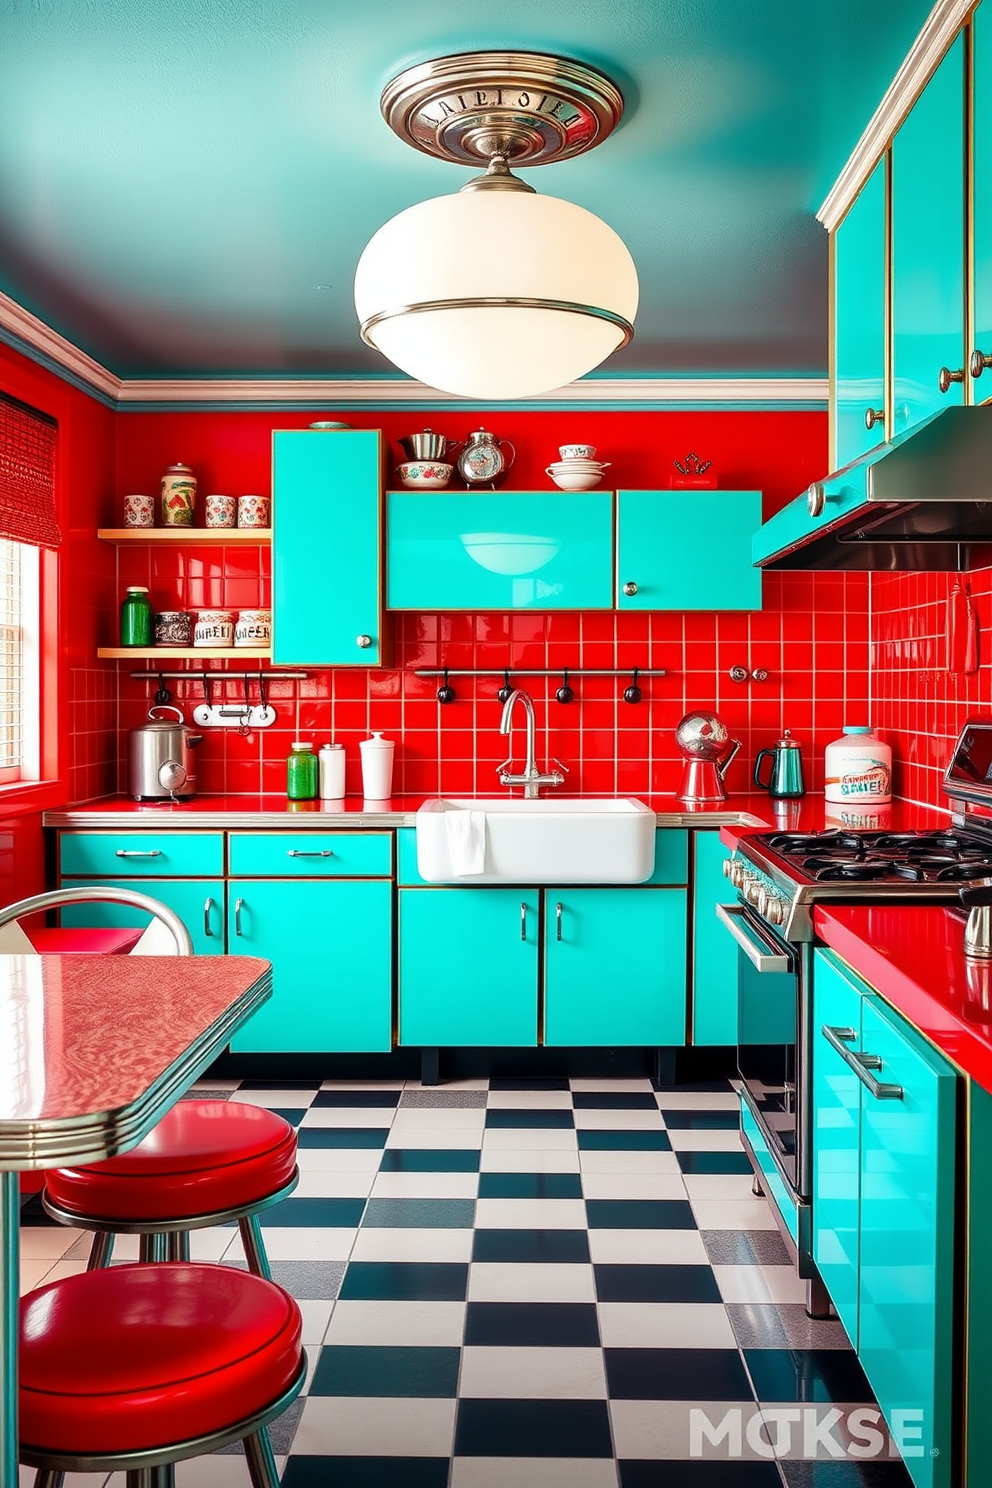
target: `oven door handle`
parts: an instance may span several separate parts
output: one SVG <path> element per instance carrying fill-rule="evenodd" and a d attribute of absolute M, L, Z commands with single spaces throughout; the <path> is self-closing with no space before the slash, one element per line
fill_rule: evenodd
<path fill-rule="evenodd" d="M 770 951 L 767 943 L 762 939 L 752 938 L 743 919 L 743 911 L 739 906 L 718 904 L 715 914 L 759 973 L 769 973 L 788 974 L 791 970 L 790 957 L 784 953 Z"/>
<path fill-rule="evenodd" d="M 901 1100 L 904 1096 L 903 1086 L 897 1084 L 879 1081 L 871 1071 L 883 1068 L 881 1056 L 848 1049 L 846 1044 L 854 1041 L 857 1036 L 854 1029 L 847 1027 L 834 1027 L 824 1024 L 821 1028 L 821 1033 L 828 1043 L 875 1098 Z"/>

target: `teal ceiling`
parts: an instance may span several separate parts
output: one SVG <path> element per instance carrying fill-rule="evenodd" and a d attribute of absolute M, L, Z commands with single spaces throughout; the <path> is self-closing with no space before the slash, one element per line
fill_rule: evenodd
<path fill-rule="evenodd" d="M 642 295 L 634 343 L 607 365 L 615 374 L 824 374 L 826 367 L 826 239 L 814 215 L 931 8 L 926 0 L 683 0 L 279 0 L 7 0 L 0 8 L 0 288 L 122 376 L 235 375 L 382 375 L 392 369 L 359 339 L 352 300 L 353 271 L 364 244 L 382 222 L 417 200 L 456 189 L 469 173 L 417 154 L 392 136 L 377 111 L 381 87 L 399 69 L 432 56 L 484 47 L 558 51 L 599 66 L 619 82 L 628 105 L 622 126 L 605 144 L 582 159 L 529 172 L 536 188 L 569 198 L 607 219 L 626 240 L 638 267 Z"/>

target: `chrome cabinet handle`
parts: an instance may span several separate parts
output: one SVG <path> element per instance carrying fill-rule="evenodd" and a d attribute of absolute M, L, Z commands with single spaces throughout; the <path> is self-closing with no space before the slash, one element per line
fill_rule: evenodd
<path fill-rule="evenodd" d="M 978 379 L 982 374 L 985 369 L 992 367 L 992 355 L 985 354 L 980 349 L 975 349 L 972 353 L 970 360 L 970 374 L 973 379 Z"/>
<path fill-rule="evenodd" d="M 235 907 L 235 934 L 240 937 L 243 934 L 242 929 L 241 916 L 244 903 L 244 899 L 240 897 L 236 900 Z"/>
<path fill-rule="evenodd" d="M 938 380 L 939 391 L 944 395 L 949 391 L 951 384 L 956 383 L 963 382 L 965 373 L 963 368 L 952 370 L 942 366 L 939 373 Z"/>
<path fill-rule="evenodd" d="M 371 647 L 372 643 L 372 639 L 370 635 L 364 633 L 357 635 L 356 642 L 359 649 L 367 649 Z"/>
<path fill-rule="evenodd" d="M 755 968 L 760 973 L 788 973 L 790 969 L 789 958 L 786 954 L 771 953 L 768 946 L 764 941 L 751 937 L 742 918 L 742 909 L 737 905 L 716 904 L 715 910 L 717 917 L 729 932 Z"/>
<path fill-rule="evenodd" d="M 561 942 L 563 937 L 562 931 L 563 931 L 562 921 L 563 911 L 563 906 L 561 902 L 556 903 L 556 937 L 557 941 Z"/>
<path fill-rule="evenodd" d="M 883 422 L 884 418 L 884 408 L 877 409 L 869 407 L 865 412 L 864 419 L 865 426 L 868 431 L 871 431 L 877 423 Z"/>
<path fill-rule="evenodd" d="M 627 582 L 623 584 L 622 589 L 623 594 L 628 597 L 634 597 L 638 592 L 638 585 L 634 582 Z"/>
<path fill-rule="evenodd" d="M 214 901 L 212 897 L 209 897 L 205 900 L 203 913 L 204 919 L 204 935 L 212 938 L 213 934 L 210 924 L 210 914 Z"/>
<path fill-rule="evenodd" d="M 162 855 L 161 850 L 132 850 L 118 849 L 115 855 L 119 858 L 155 858 Z"/>
<path fill-rule="evenodd" d="M 333 856 L 333 850 L 305 851 L 290 849 L 286 854 L 292 858 L 307 858 L 314 857 L 325 858 Z"/>
<path fill-rule="evenodd" d="M 826 493 L 822 482 L 814 482 L 807 489 L 807 507 L 809 515 L 814 518 L 820 516 L 824 511 L 826 503 Z"/>
<path fill-rule="evenodd" d="M 520 937 L 521 941 L 526 941 L 526 928 L 527 906 L 526 902 L 521 902 L 520 909 Z"/>
<path fill-rule="evenodd" d="M 846 1027 L 834 1027 L 824 1024 L 821 1028 L 821 1034 L 874 1098 L 901 1100 L 905 1096 L 902 1085 L 879 1081 L 871 1071 L 881 1070 L 883 1062 L 879 1055 L 851 1050 L 845 1046 L 856 1039 L 856 1030 Z"/>

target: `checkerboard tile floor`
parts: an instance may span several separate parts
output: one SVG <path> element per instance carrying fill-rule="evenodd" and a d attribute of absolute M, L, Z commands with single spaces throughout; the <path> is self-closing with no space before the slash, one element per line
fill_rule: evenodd
<path fill-rule="evenodd" d="M 273 1274 L 301 1303 L 310 1368 L 305 1394 L 271 1429 L 284 1488 L 845 1488 L 910 1488 L 900 1461 L 770 1461 L 755 1452 L 730 1461 L 723 1446 L 704 1461 L 690 1450 L 689 1416 L 695 1405 L 714 1423 L 738 1405 L 747 1419 L 760 1406 L 870 1405 L 872 1394 L 839 1324 L 808 1319 L 803 1294 L 765 1200 L 752 1196 L 750 1171 L 738 1139 L 737 1097 L 727 1083 L 655 1091 L 647 1080 L 493 1078 L 428 1088 L 406 1083 L 212 1081 L 197 1091 L 276 1108 L 299 1128 L 301 1181 L 294 1195 L 261 1216 Z M 22 1284 L 26 1288 L 84 1268 L 89 1237 L 42 1222 L 35 1202 L 24 1215 Z M 248 1488 L 241 1449 L 232 1448 L 177 1468 L 179 1488 Z M 194 1233 L 193 1258 L 243 1265 L 236 1233 L 225 1229 Z M 99 1478 L 71 1475 L 66 1482 L 96 1488 Z M 123 1240 L 117 1258 L 130 1259 L 134 1243 Z"/>

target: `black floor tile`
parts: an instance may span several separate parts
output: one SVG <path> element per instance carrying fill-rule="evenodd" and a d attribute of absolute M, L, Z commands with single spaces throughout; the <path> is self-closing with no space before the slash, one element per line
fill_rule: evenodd
<path fill-rule="evenodd" d="M 475 1201 L 470 1199 L 369 1198 L 363 1222 L 367 1228 L 473 1228 Z"/>
<path fill-rule="evenodd" d="M 656 1098 L 651 1092 L 610 1091 L 600 1092 L 583 1092 L 575 1091 L 573 1095 L 573 1109 L 643 1109 L 658 1111 L 658 1104 Z"/>
<path fill-rule="evenodd" d="M 782 1265 L 791 1264 L 791 1258 L 783 1240 L 777 1231 L 700 1231 L 711 1264 L 744 1265 Z"/>
<path fill-rule="evenodd" d="M 753 1171 L 749 1159 L 743 1151 L 703 1151 L 678 1151 L 676 1155 L 680 1169 L 684 1174 L 749 1174 Z"/>
<path fill-rule="evenodd" d="M 683 1264 L 598 1264 L 594 1268 L 597 1295 L 599 1302 L 706 1303 L 720 1303 L 722 1298 L 710 1266 Z M 708 1396 L 717 1400 L 721 1396 Z"/>
<path fill-rule="evenodd" d="M 680 1200 L 640 1200 L 606 1199 L 602 1200 L 586 1200 L 588 1222 L 590 1229 L 695 1229 L 695 1221 L 689 1201 Z"/>
<path fill-rule="evenodd" d="M 618 1462 L 621 1488 L 782 1488 L 782 1482 L 775 1462 L 704 1460 L 666 1460 L 658 1461 L 646 1460 Z"/>
<path fill-rule="evenodd" d="M 596 1306 L 590 1303 L 479 1303 L 468 1303 L 464 1339 L 466 1346 L 526 1346 L 579 1348 L 600 1346 Z M 529 1455 L 518 1451 L 515 1455 Z"/>
<path fill-rule="evenodd" d="M 499 1456 L 530 1457 L 607 1458 L 613 1456 L 607 1402 L 596 1400 L 502 1400 L 464 1399 L 459 1402 L 455 1435 L 455 1456 Z"/>
<path fill-rule="evenodd" d="M 271 1108 L 275 1114 L 280 1116 L 294 1127 L 298 1127 L 306 1113 L 308 1107 L 296 1107 L 292 1108 Z"/>
<path fill-rule="evenodd" d="M 492 1076 L 489 1081 L 489 1088 L 494 1091 L 570 1091 L 570 1083 L 567 1077 L 545 1076 L 523 1076 L 519 1077 L 501 1076 Z"/>
<path fill-rule="evenodd" d="M 298 1138 L 299 1147 L 305 1149 L 332 1148 L 352 1148 L 369 1149 L 384 1148 L 389 1131 L 389 1127 L 349 1128 L 345 1127 L 329 1128 L 304 1126 L 299 1129 Z"/>
<path fill-rule="evenodd" d="M 607 1348 L 604 1352 L 609 1395 L 613 1399 L 753 1401 L 752 1390 L 738 1351 L 732 1349 L 650 1348 Z"/>
<path fill-rule="evenodd" d="M 339 1296 L 344 1300 L 464 1301 L 467 1293 L 468 1265 L 460 1263 L 350 1261 Z"/>
<path fill-rule="evenodd" d="M 242 1092 L 281 1090 L 290 1090 L 319 1091 L 321 1081 L 316 1079 L 272 1078 L 243 1079 L 237 1088 Z M 204 1092 L 194 1092 L 190 1096 L 203 1098 Z"/>
<path fill-rule="evenodd" d="M 479 1170 L 481 1154 L 480 1150 L 462 1149 L 425 1149 L 391 1148 L 384 1151 L 379 1167 L 379 1172 L 475 1172 Z"/>
<path fill-rule="evenodd" d="M 663 1102 L 659 1102 L 661 1113 L 667 1128 L 673 1130 L 737 1130 L 740 1125 L 740 1116 L 736 1110 L 693 1110 L 665 1109 Z"/>
<path fill-rule="evenodd" d="M 397 1107 L 402 1091 L 398 1088 L 379 1090 L 318 1090 L 313 1102 L 314 1107 L 372 1108 Z"/>
<path fill-rule="evenodd" d="M 33 1194 L 22 1203 L 20 1210 L 20 1222 L 23 1227 L 57 1227 L 60 1223 L 49 1216 L 43 1208 L 41 1192 Z"/>
<path fill-rule="evenodd" d="M 752 1379 L 757 1400 L 764 1403 L 801 1402 L 828 1402 L 844 1404 L 872 1404 L 874 1397 L 855 1352 L 842 1349 L 747 1349 L 743 1355 Z"/>
<path fill-rule="evenodd" d="M 261 1212 L 259 1217 L 263 1228 L 302 1227 L 357 1228 L 361 1220 L 366 1201 L 361 1198 L 297 1198 L 291 1197 Z"/>
<path fill-rule="evenodd" d="M 903 1462 L 886 1460 L 878 1462 L 815 1462 L 799 1461 L 783 1462 L 782 1466 L 788 1488 L 913 1488 L 911 1477 Z"/>
<path fill-rule="evenodd" d="M 510 1173 L 488 1172 L 480 1175 L 479 1198 L 560 1199 L 582 1198 L 581 1175 L 572 1173 Z"/>
<path fill-rule="evenodd" d="M 407 1346 L 382 1347 L 360 1346 L 329 1346 L 321 1349 L 309 1392 L 309 1396 L 452 1398 L 456 1397 L 460 1354 L 460 1348 Z"/>
<path fill-rule="evenodd" d="M 571 1110 L 561 1109 L 511 1109 L 497 1108 L 487 1110 L 485 1126 L 490 1129 L 570 1129 L 574 1127 L 574 1118 Z"/>
<path fill-rule="evenodd" d="M 474 1234 L 472 1258 L 475 1262 L 519 1263 L 589 1263 L 590 1257 L 587 1232 L 583 1230 L 477 1229 Z"/>
<path fill-rule="evenodd" d="M 447 1488 L 450 1466 L 449 1458 L 401 1457 L 290 1456 L 281 1479 L 281 1488 L 327 1488 L 330 1483 L 335 1488 L 415 1488 Z"/>
<path fill-rule="evenodd" d="M 664 1130 L 599 1130 L 581 1129 L 576 1133 L 579 1151 L 671 1151 L 670 1139 Z"/>

